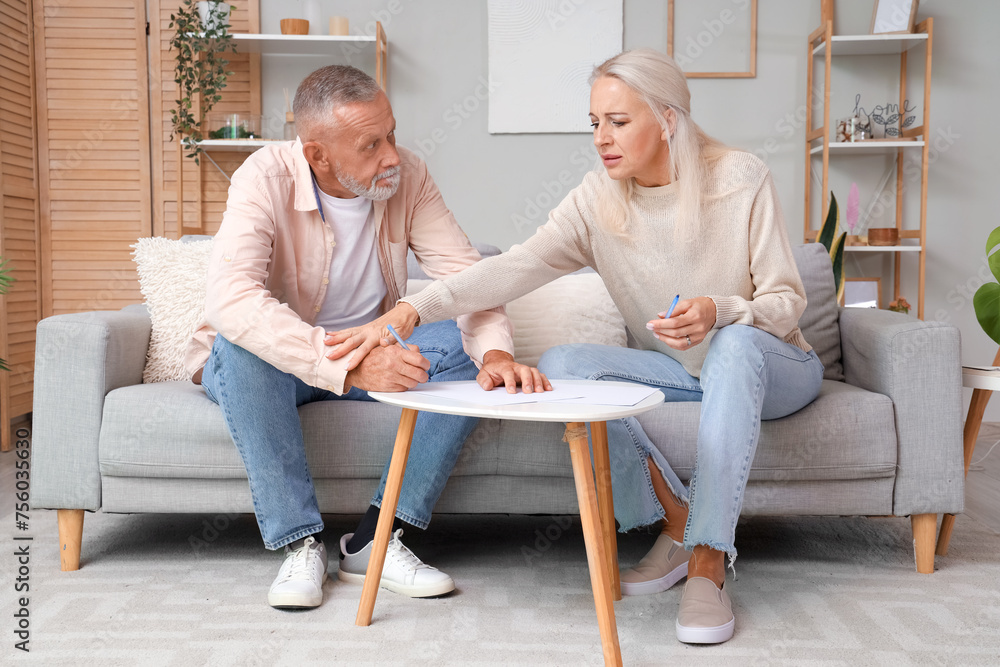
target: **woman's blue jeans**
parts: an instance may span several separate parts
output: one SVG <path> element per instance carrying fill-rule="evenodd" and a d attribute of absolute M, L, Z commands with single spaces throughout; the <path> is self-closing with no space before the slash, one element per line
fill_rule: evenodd
<path fill-rule="evenodd" d="M 566 378 L 636 382 L 661 389 L 667 401 L 701 401 L 695 470 L 687 490 L 658 448 L 652 444 L 635 417 L 607 422 L 615 514 L 623 532 L 639 526 L 649 525 L 664 517 L 664 511 L 653 490 L 646 458 L 652 458 L 670 489 L 690 510 L 684 536 L 685 549 L 704 544 L 735 557 L 735 528 L 742 506 L 746 482 L 758 441 L 761 420 L 777 419 L 796 412 L 815 399 L 821 386 L 823 366 L 814 352 L 807 353 L 762 330 L 744 325 L 730 325 L 717 330 L 711 339 L 699 380 L 686 372 L 679 362 L 660 352 L 590 344 L 563 345 L 546 351 L 538 366 L 550 379 Z"/>
<path fill-rule="evenodd" d="M 297 407 L 307 403 L 325 400 L 374 400 L 357 387 L 341 396 L 307 384 L 295 376 L 285 373 L 217 334 L 201 381 L 208 397 L 220 405 L 231 436 L 243 460 L 249 482 L 256 517 L 266 548 L 276 549 L 324 528 L 307 462 Z M 409 524 L 425 529 L 465 441 L 474 428 L 478 419 L 421 412 L 416 424 L 396 516 Z M 430 381 L 474 380 L 479 370 L 463 350 L 461 336 L 453 320 L 417 327 L 409 339 L 430 362 Z M 388 461 L 371 504 L 380 506 L 389 465 Z"/>

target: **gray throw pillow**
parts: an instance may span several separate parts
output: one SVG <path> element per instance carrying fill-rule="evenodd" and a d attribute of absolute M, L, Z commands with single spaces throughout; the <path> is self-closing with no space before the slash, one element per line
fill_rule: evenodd
<path fill-rule="evenodd" d="M 825 247 L 817 242 L 792 247 L 793 254 L 807 296 L 807 307 L 799 321 L 799 326 L 807 342 L 812 345 L 825 368 L 824 379 L 844 381 L 841 359 L 841 349 L 839 327 L 839 309 L 837 301 L 831 259 Z"/>

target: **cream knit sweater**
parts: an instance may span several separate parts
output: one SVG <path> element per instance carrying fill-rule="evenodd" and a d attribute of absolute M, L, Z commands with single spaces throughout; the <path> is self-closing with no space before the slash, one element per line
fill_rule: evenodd
<path fill-rule="evenodd" d="M 502 305 L 562 275 L 589 265 L 599 273 L 639 348 L 661 352 L 679 361 L 689 373 L 698 378 L 711 338 L 685 351 L 676 351 L 657 340 L 645 325 L 668 307 L 676 293 L 683 298 L 709 296 L 717 308 L 716 329 L 733 323 L 758 327 L 806 351 L 811 349 L 796 324 L 806 305 L 805 293 L 792 255 L 778 198 L 768 169 L 756 156 L 733 150 L 717 161 L 707 177 L 699 231 L 675 242 L 678 188 L 676 183 L 654 188 L 635 187 L 626 238 L 607 231 L 596 220 L 596 192 L 610 184 L 606 174 L 591 172 L 550 214 L 548 220 L 532 237 L 503 254 L 483 260 L 444 281 L 435 282 L 417 294 L 403 299 L 415 308 L 424 324 Z"/>

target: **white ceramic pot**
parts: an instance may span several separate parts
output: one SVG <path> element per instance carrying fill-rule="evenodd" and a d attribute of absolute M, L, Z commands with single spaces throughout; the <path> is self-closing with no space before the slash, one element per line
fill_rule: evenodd
<path fill-rule="evenodd" d="M 221 13 L 220 17 L 223 24 L 228 23 L 228 19 L 231 7 L 227 2 L 207 1 L 198 1 L 197 6 L 203 28 L 208 29 L 214 26 L 209 24 L 210 11 L 213 5 L 217 5 L 219 9 L 215 10 Z"/>

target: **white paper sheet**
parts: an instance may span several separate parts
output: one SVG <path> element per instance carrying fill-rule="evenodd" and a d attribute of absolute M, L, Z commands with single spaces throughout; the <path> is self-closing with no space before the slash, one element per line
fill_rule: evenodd
<path fill-rule="evenodd" d="M 598 384 L 599 385 L 588 385 L 577 387 L 575 392 L 582 395 L 578 397 L 562 399 L 557 399 L 553 402 L 586 404 L 595 405 L 630 406 L 637 404 L 658 390 L 644 385 L 631 385 L 627 386 Z"/>
<path fill-rule="evenodd" d="M 503 386 L 486 393 L 474 383 L 464 382 L 450 382 L 426 383 L 418 385 L 406 393 L 417 393 L 465 403 L 494 406 L 511 405 L 530 403 L 571 403 L 597 405 L 628 406 L 637 404 L 657 390 L 640 385 L 600 384 L 577 385 L 572 383 L 561 384 L 554 380 L 552 391 L 524 394 L 519 387 L 517 393 L 509 394 Z"/>

